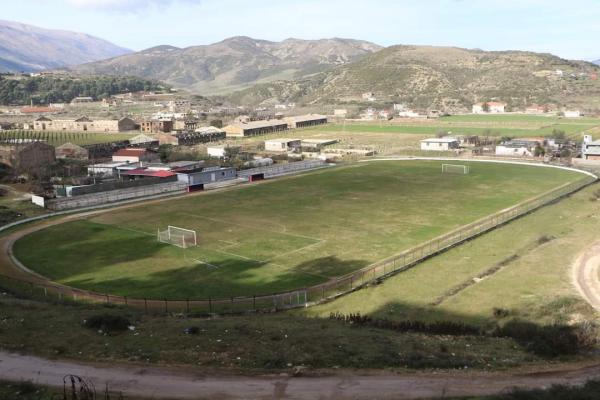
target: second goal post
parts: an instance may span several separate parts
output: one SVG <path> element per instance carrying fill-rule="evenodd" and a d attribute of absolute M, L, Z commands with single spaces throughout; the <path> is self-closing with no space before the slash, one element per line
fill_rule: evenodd
<path fill-rule="evenodd" d="M 442 173 L 455 174 L 460 174 L 465 175 L 470 173 L 470 168 L 468 165 L 452 164 L 442 164 Z"/>

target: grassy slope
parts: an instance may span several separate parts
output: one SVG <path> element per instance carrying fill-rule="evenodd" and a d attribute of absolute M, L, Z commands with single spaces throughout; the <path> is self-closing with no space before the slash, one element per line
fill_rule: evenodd
<path fill-rule="evenodd" d="M 33 234 L 18 241 L 15 250 L 20 260 L 37 271 L 61 282 L 83 288 L 133 297 L 184 298 L 224 297 L 281 291 L 317 283 L 360 268 L 457 227 L 550 189 L 574 178 L 572 173 L 549 169 L 491 164 L 475 164 L 469 176 L 449 176 L 440 174 L 440 162 L 389 162 L 345 167 L 220 193 L 215 193 L 110 213 L 92 219 L 53 227 Z M 157 227 L 169 224 L 196 229 L 200 238 L 200 247 L 186 250 L 156 243 L 155 234 Z"/>
<path fill-rule="evenodd" d="M 358 328 L 327 319 L 306 318 L 283 315 L 265 315 L 208 319 L 144 315 L 133 311 L 87 305 L 71 306 L 19 300 L 5 294 L 0 300 L 3 321 L 0 337 L 0 348 L 6 351 L 28 352 L 42 356 L 90 360 L 106 362 L 115 361 L 174 364 L 240 370 L 291 370 L 292 365 L 310 368 L 356 368 L 360 369 L 381 368 L 457 368 L 502 369 L 544 360 L 526 352 L 513 339 L 465 336 L 442 336 L 397 332 L 371 328 Z M 111 335 L 106 335 L 82 326 L 82 321 L 92 316 L 106 313 L 125 316 L 135 326 L 135 330 Z M 199 335 L 187 335 L 182 331 L 188 327 L 199 327 Z"/>
<path fill-rule="evenodd" d="M 460 319 L 475 323 L 490 324 L 493 319 L 493 309 L 497 307 L 510 310 L 510 317 L 517 317 L 545 323 L 556 322 L 566 323 L 597 318 L 596 314 L 579 296 L 571 281 L 571 266 L 578 254 L 598 238 L 598 225 L 600 218 L 598 201 L 591 201 L 592 193 L 600 189 L 597 184 L 557 204 L 552 205 L 421 264 L 409 271 L 392 278 L 378 286 L 357 292 L 328 304 L 309 309 L 306 313 L 312 315 L 327 315 L 331 312 L 338 311 L 344 313 L 358 312 L 394 319 L 421 319 L 425 320 L 446 319 L 448 315 L 456 315 Z M 479 274 L 501 264 L 507 264 L 496 273 L 450 297 L 437 306 L 431 305 L 436 299 L 465 282 L 471 281 Z"/>

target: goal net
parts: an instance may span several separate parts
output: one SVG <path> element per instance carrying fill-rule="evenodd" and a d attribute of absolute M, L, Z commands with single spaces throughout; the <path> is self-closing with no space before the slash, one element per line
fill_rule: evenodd
<path fill-rule="evenodd" d="M 196 231 L 177 227 L 173 226 L 169 226 L 166 230 L 162 231 L 158 228 L 157 238 L 159 242 L 164 243 L 171 244 L 179 247 L 184 248 L 192 247 L 197 245 L 197 240 Z"/>
<path fill-rule="evenodd" d="M 464 175 L 469 174 L 470 170 L 470 169 L 468 165 L 446 164 L 442 164 L 442 173 L 455 174 L 460 174 Z"/>

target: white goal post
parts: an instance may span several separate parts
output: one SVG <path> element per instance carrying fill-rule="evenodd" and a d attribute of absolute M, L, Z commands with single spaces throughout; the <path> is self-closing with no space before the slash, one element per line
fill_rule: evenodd
<path fill-rule="evenodd" d="M 197 246 L 197 238 L 196 231 L 188 229 L 172 226 L 168 226 L 167 230 L 161 231 L 160 228 L 158 229 L 157 238 L 159 242 L 164 243 L 171 244 L 182 248 L 186 248 L 190 247 Z"/>
<path fill-rule="evenodd" d="M 465 175 L 470 173 L 470 168 L 468 165 L 448 164 L 442 164 L 442 173 L 457 174 L 461 174 Z"/>

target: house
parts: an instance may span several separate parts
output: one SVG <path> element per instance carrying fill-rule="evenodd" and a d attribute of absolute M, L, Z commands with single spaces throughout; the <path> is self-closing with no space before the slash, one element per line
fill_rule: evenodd
<path fill-rule="evenodd" d="M 133 148 L 128 148 L 119 150 L 113 154 L 112 159 L 113 162 L 129 163 L 152 162 L 158 161 L 160 158 L 157 154 L 149 151 L 145 149 Z"/>
<path fill-rule="evenodd" d="M 473 114 L 482 114 L 487 113 L 494 114 L 505 113 L 506 104 L 501 102 L 485 102 L 481 103 L 473 104 L 472 111 Z"/>
<path fill-rule="evenodd" d="M 543 146 L 545 142 L 545 138 L 521 138 L 523 139 L 513 140 L 507 141 L 501 144 L 496 146 L 495 154 L 498 156 L 504 156 L 535 157 L 535 149 Z"/>
<path fill-rule="evenodd" d="M 584 141 L 582 147 L 582 158 L 586 160 L 600 160 L 600 140 L 593 141 L 591 135 L 584 135 Z"/>
<path fill-rule="evenodd" d="M 335 109 L 334 112 L 334 116 L 337 117 L 342 118 L 346 118 L 348 111 L 345 109 Z"/>
<path fill-rule="evenodd" d="M 55 155 L 57 159 L 67 159 L 84 160 L 88 160 L 89 156 L 89 151 L 82 147 L 72 143 L 66 143 L 57 147 L 55 150 Z"/>
<path fill-rule="evenodd" d="M 159 141 L 157 138 L 143 134 L 141 134 L 129 139 L 129 143 L 132 145 L 139 145 L 147 147 L 150 146 L 155 145 L 159 145 Z"/>
<path fill-rule="evenodd" d="M 328 120 L 327 121 L 327 116 L 315 114 L 309 114 L 307 115 L 297 116 L 285 118 L 285 120 L 288 124 L 288 129 L 292 129 L 309 127 L 318 125 L 327 124 Z"/>
<path fill-rule="evenodd" d="M 226 153 L 226 146 L 208 146 L 207 148 L 207 152 L 208 156 L 216 158 L 224 158 Z"/>
<path fill-rule="evenodd" d="M 299 139 L 271 139 L 273 140 L 268 140 L 264 142 L 265 146 L 265 151 L 278 152 L 294 152 L 298 151 L 301 147 L 302 141 Z"/>
<path fill-rule="evenodd" d="M 167 133 L 173 131 L 174 125 L 173 119 L 169 118 L 159 118 L 141 122 L 140 127 L 141 132 L 148 133 Z"/>
<path fill-rule="evenodd" d="M 223 128 L 227 137 L 245 137 L 261 135 L 288 130 L 288 123 L 284 121 L 274 119 L 272 120 L 267 120 L 243 122 L 237 122 Z"/>
<path fill-rule="evenodd" d="M 54 120 L 44 116 L 42 116 L 34 121 L 33 129 L 37 131 L 53 131 L 82 132 L 101 132 L 114 133 L 131 131 L 139 129 L 137 123 L 131 119 L 126 117 L 118 120 L 93 120 L 85 116 L 77 119 L 69 120 Z"/>
<path fill-rule="evenodd" d="M 112 162 L 100 163 L 89 165 L 87 167 L 88 176 L 109 177 L 114 177 L 118 175 L 118 167 L 128 164 L 123 162 Z"/>
<path fill-rule="evenodd" d="M 570 111 L 564 111 L 564 114 L 565 118 L 580 118 L 581 116 L 581 111 L 577 110 L 574 110 Z"/>
<path fill-rule="evenodd" d="M 433 138 L 421 140 L 421 151 L 449 151 L 460 148 L 460 143 L 458 139 L 450 137 L 445 137 L 441 138 Z"/>
<path fill-rule="evenodd" d="M 237 170 L 233 167 L 208 167 L 197 171 L 189 172 L 177 173 L 178 181 L 185 183 L 188 187 L 188 191 L 200 190 L 207 184 L 231 180 L 237 178 Z"/>

